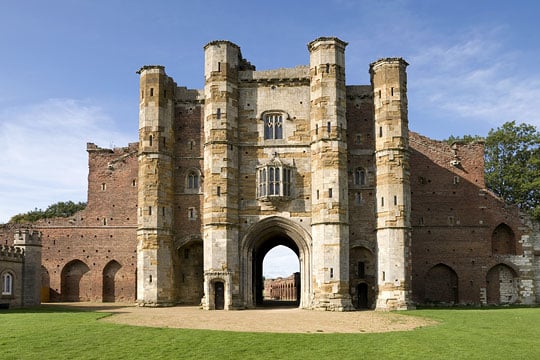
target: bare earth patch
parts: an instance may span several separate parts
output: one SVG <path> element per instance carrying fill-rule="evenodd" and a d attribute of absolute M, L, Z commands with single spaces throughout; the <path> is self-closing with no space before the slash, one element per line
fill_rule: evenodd
<path fill-rule="evenodd" d="M 66 307 L 93 310 L 114 314 L 101 320 L 106 322 L 142 326 L 174 328 L 220 330 L 227 331 L 287 333 L 375 333 L 395 331 L 405 331 L 425 326 L 433 325 L 438 323 L 432 320 L 389 312 L 362 311 L 350 312 L 331 312 L 304 310 L 296 308 L 267 308 L 237 311 L 206 311 L 194 306 L 186 306 L 155 308 L 141 307 L 128 304 L 106 303 L 50 303 L 43 306 L 54 307 Z"/>

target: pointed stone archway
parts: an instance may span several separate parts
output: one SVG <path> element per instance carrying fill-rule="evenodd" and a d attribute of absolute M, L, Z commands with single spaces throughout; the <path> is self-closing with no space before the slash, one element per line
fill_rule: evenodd
<path fill-rule="evenodd" d="M 300 267 L 300 295 L 299 308 L 311 308 L 312 298 L 312 287 L 311 283 L 312 273 L 311 267 L 312 259 L 311 237 L 307 230 L 300 225 L 288 219 L 276 216 L 272 216 L 264 219 L 251 226 L 241 241 L 240 255 L 241 277 L 240 281 L 241 287 L 241 295 L 247 308 L 253 308 L 262 303 L 263 280 L 262 269 L 262 263 L 265 255 L 275 246 L 285 245 L 298 255 Z"/>

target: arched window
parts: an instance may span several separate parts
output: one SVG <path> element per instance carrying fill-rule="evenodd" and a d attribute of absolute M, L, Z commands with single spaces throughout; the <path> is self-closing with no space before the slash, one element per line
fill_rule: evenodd
<path fill-rule="evenodd" d="M 10 273 L 4 273 L 2 276 L 2 295 L 12 295 L 13 291 L 13 275 Z"/>
<path fill-rule="evenodd" d="M 186 176 L 185 183 L 185 188 L 186 192 L 191 193 L 197 193 L 200 191 L 201 183 L 201 177 L 200 173 L 197 169 L 193 168 L 188 171 Z"/>
<path fill-rule="evenodd" d="M 271 139 L 283 139 L 283 115 L 278 113 L 272 113 L 270 114 L 266 114 L 263 119 L 264 121 L 264 140 Z"/>
<path fill-rule="evenodd" d="M 198 189 L 199 187 L 199 176 L 195 171 L 191 171 L 188 175 L 188 188 L 191 189 Z"/>
<path fill-rule="evenodd" d="M 365 169 L 361 168 L 356 168 L 354 174 L 354 184 L 357 185 L 366 185 L 366 173 Z"/>

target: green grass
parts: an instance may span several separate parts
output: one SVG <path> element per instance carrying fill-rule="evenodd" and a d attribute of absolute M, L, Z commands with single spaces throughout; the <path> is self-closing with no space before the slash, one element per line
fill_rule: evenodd
<path fill-rule="evenodd" d="M 102 313 L 67 310 L 49 308 L 0 311 L 0 358 L 5 359 L 238 359 L 480 359 L 540 359 L 540 308 L 470 309 L 418 310 L 404 313 L 408 315 L 426 317 L 440 321 L 438 325 L 420 328 L 413 331 L 376 334 L 301 334 L 241 333 L 216 331 L 139 327 L 106 323 L 97 320 L 108 315 Z"/>

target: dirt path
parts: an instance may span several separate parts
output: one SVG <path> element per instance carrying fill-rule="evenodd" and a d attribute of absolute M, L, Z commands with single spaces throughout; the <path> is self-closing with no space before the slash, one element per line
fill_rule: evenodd
<path fill-rule="evenodd" d="M 398 331 L 405 331 L 424 326 L 434 325 L 436 322 L 421 318 L 392 313 L 369 311 L 345 312 L 329 312 L 304 310 L 296 308 L 278 308 L 235 311 L 204 311 L 197 307 L 184 307 L 150 308 L 126 305 L 99 303 L 56 303 L 43 306 L 80 308 L 113 313 L 113 316 L 107 317 L 100 321 L 142 326 L 234 331 L 257 332 L 298 333 L 364 333 Z"/>

